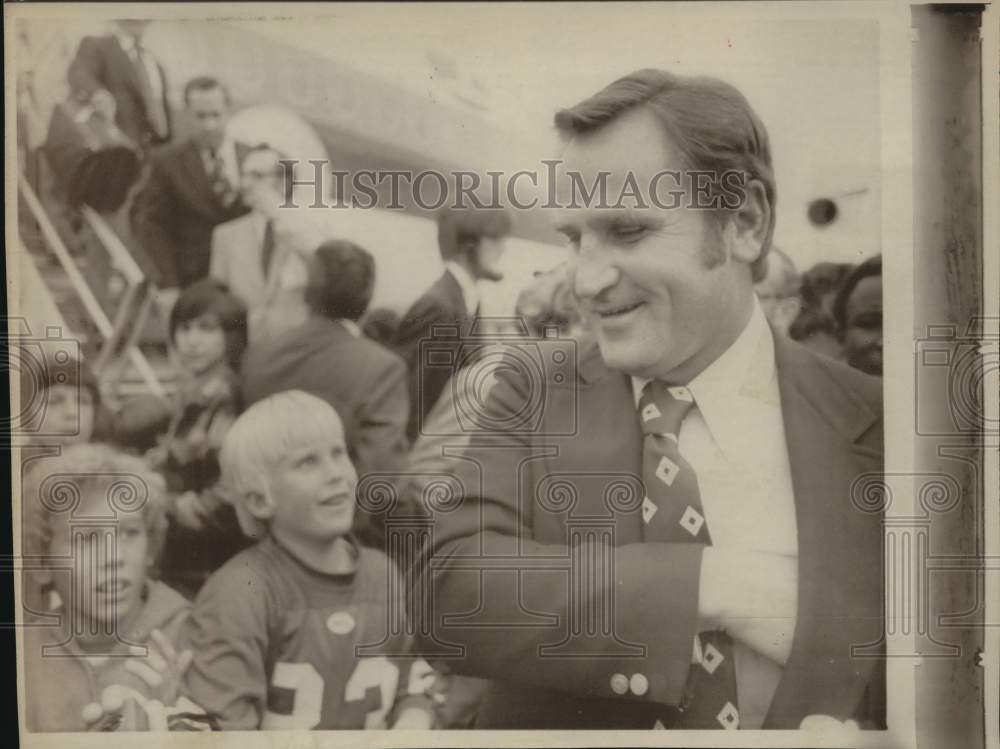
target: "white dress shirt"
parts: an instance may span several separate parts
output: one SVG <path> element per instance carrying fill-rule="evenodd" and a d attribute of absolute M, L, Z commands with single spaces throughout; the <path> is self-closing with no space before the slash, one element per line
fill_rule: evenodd
<path fill-rule="evenodd" d="M 479 305 L 480 299 L 479 291 L 475 280 L 467 270 L 455 261 L 446 261 L 445 266 L 446 270 L 454 276 L 462 292 L 467 312 L 470 317 L 474 316 Z"/>
<path fill-rule="evenodd" d="M 774 338 L 756 298 L 751 318 L 739 337 L 723 354 L 687 384 L 696 404 L 681 424 L 679 450 L 696 472 L 704 516 L 714 547 L 772 553 L 797 558 L 798 550 L 795 504 L 774 355 Z M 782 666 L 734 640 L 740 723 L 742 729 L 760 728 L 781 675 Z M 648 379 L 632 378 L 636 404 Z"/>

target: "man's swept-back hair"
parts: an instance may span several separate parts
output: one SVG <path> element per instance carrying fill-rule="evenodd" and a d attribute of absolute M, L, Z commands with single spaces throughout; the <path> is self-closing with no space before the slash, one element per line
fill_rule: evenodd
<path fill-rule="evenodd" d="M 766 273 L 766 257 L 773 236 L 776 193 L 769 138 L 765 127 L 746 99 L 734 86 L 714 78 L 679 76 L 659 69 L 643 69 L 621 78 L 576 106 L 556 112 L 555 125 L 560 132 L 569 137 L 597 130 L 629 111 L 644 107 L 654 114 L 663 127 L 671 145 L 678 151 L 687 169 L 714 173 L 719 180 L 725 172 L 739 172 L 745 175 L 748 184 L 754 179 L 762 184 L 770 207 L 770 223 L 759 256 L 752 269 L 754 282 L 761 280 Z M 726 210 L 715 211 L 720 219 L 725 220 Z"/>
<path fill-rule="evenodd" d="M 439 248 L 443 261 L 453 260 L 464 252 L 467 244 L 474 241 L 478 247 L 478 242 L 482 237 L 503 238 L 511 232 L 511 218 L 504 210 L 467 207 L 442 209 L 437 218 Z"/>
<path fill-rule="evenodd" d="M 199 75 L 189 80 L 185 85 L 183 92 L 183 100 L 185 105 L 189 105 L 192 92 L 197 91 L 205 91 L 218 89 L 223 92 L 225 102 L 228 106 L 231 102 L 230 93 L 227 86 L 218 79 L 212 76 L 206 75 Z"/>

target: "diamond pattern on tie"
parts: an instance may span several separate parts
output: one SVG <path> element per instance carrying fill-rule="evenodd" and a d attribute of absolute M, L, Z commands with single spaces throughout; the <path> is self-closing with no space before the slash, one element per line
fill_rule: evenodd
<path fill-rule="evenodd" d="M 722 727 L 728 730 L 735 730 L 739 728 L 739 716 L 737 708 L 731 702 L 727 701 L 722 709 L 717 716 L 717 720 Z"/>
<path fill-rule="evenodd" d="M 676 400 L 688 403 L 693 403 L 693 396 L 691 393 L 686 387 L 677 386 L 667 388 L 668 393 Z"/>
<path fill-rule="evenodd" d="M 669 458 L 663 455 L 660 460 L 655 474 L 659 480 L 668 486 L 672 485 L 681 468 Z"/>
<path fill-rule="evenodd" d="M 722 654 L 712 643 L 708 643 L 705 647 L 702 654 L 701 664 L 709 674 L 713 674 L 725 658 Z"/>
<path fill-rule="evenodd" d="M 690 533 L 693 538 L 697 536 L 704 524 L 704 517 L 689 505 L 685 510 L 679 522 L 682 527 Z"/>
<path fill-rule="evenodd" d="M 647 494 L 642 503 L 644 541 L 711 544 L 711 540 L 694 467 L 683 457 L 681 440 L 685 439 L 682 426 L 685 417 L 696 407 L 694 396 L 689 388 L 653 381 L 645 385 L 639 403 L 641 428 L 644 435 L 642 469 Z M 732 639 L 723 632 L 705 631 L 695 636 L 693 659 L 677 724 L 670 727 L 682 729 L 735 729 L 739 727 L 738 701 Z"/>
<path fill-rule="evenodd" d="M 650 500 L 648 496 L 645 496 L 642 505 L 642 515 L 644 523 L 648 524 L 656 513 L 658 508 L 655 503 Z"/>

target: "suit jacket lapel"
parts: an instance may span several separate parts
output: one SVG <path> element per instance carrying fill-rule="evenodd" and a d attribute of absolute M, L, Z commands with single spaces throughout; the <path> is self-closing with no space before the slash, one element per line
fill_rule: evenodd
<path fill-rule="evenodd" d="M 796 728 L 808 714 L 826 714 L 844 719 L 851 716 L 860 701 L 875 664 L 872 659 L 852 658 L 851 646 L 870 644 L 881 630 L 881 523 L 852 505 L 852 484 L 862 472 L 880 470 L 880 459 L 855 448 L 854 441 L 878 419 L 865 402 L 840 384 L 811 354 L 777 334 L 775 342 L 782 406 L 795 498 L 799 553 L 798 614 L 791 652 L 763 728 Z M 873 628 L 873 617 L 880 625 Z"/>
<path fill-rule="evenodd" d="M 457 317 L 462 323 L 464 328 L 469 318 L 466 303 L 462 289 L 458 281 L 450 271 L 446 270 L 441 280 L 441 288 L 444 294 L 444 298 L 449 308 L 454 311 Z"/>
<path fill-rule="evenodd" d="M 615 544 L 641 542 L 641 502 L 643 497 L 641 475 L 642 437 L 629 378 L 605 369 L 599 372 L 581 367 L 578 372 L 586 371 L 590 376 L 589 380 L 569 378 L 571 384 L 559 386 L 549 381 L 549 391 L 543 407 L 552 420 L 549 434 L 567 431 L 565 416 L 571 413 L 577 415 L 572 435 L 556 439 L 546 438 L 546 442 L 559 444 L 559 454 L 546 460 L 547 478 L 561 474 L 576 487 L 579 497 L 571 515 L 610 518 L 615 526 Z"/>

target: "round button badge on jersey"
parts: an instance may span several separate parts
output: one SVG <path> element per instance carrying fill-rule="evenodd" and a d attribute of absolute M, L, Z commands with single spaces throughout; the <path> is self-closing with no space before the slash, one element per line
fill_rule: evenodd
<path fill-rule="evenodd" d="M 627 693 L 629 689 L 629 679 L 623 674 L 614 674 L 611 678 L 610 685 L 613 692 L 619 695 L 623 695 Z"/>
<path fill-rule="evenodd" d="M 339 611 L 331 614 L 327 621 L 327 627 L 333 634 L 340 635 L 345 635 L 350 633 L 355 627 L 355 621 L 352 615 L 346 611 Z"/>

